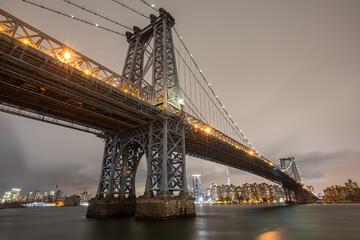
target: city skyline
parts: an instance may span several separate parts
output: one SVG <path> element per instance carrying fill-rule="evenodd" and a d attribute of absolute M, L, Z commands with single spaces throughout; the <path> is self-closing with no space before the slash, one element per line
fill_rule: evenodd
<path fill-rule="evenodd" d="M 358 123 L 360 119 L 359 96 L 356 89 L 360 89 L 359 50 L 360 33 L 357 27 L 360 21 L 357 11 L 359 3 L 338 4 L 334 1 L 310 3 L 311 7 L 303 3 L 271 4 L 260 6 L 246 2 L 242 3 L 222 4 L 223 11 L 232 14 L 226 14 L 218 11 L 219 5 L 214 1 L 192 3 L 188 2 L 181 3 L 161 1 L 154 1 L 156 5 L 164 7 L 175 16 L 177 29 L 182 33 L 187 44 L 229 111 L 262 154 L 276 163 L 280 157 L 295 157 L 306 184 L 313 185 L 318 193 L 328 186 L 349 178 L 359 181 L 358 144 L 360 140 L 360 131 Z M 0 164 L 0 192 L 4 192 L 15 181 L 17 185 L 24 184 L 24 190 L 32 184 L 41 185 L 44 190 L 58 184 L 71 193 L 84 188 L 96 193 L 103 150 L 103 142 L 95 136 L 22 118 L 0 113 L 0 150 L 2 157 Z M 120 73 L 127 46 L 125 39 L 119 39 L 72 21 L 29 6 L 31 14 L 26 11 L 22 1 L 1 1 L 4 9 L 107 66 Z M 187 157 L 187 179 L 189 183 L 193 174 L 200 173 L 204 184 L 210 183 L 215 174 L 217 181 L 226 182 L 226 166 Z M 262 178 L 229 167 L 231 182 L 264 182 Z M 138 195 L 142 191 L 145 181 L 145 162 L 141 161 L 137 178 Z M 139 26 L 146 26 L 146 21 L 126 12 L 121 12 L 126 21 Z M 69 11 L 65 3 L 48 3 L 59 9 Z M 104 3 L 104 11 L 111 15 L 117 13 Z M 107 36 L 100 45 L 98 33 Z M 44 23 L 43 19 L 50 16 L 53 23 Z M 95 1 L 89 1 L 89 7 L 97 8 Z M 140 9 L 149 14 L 149 10 L 139 4 Z M 178 13 L 184 11 L 189 14 L 186 18 Z M 202 34 L 196 34 L 197 29 L 202 29 Z M 236 16 L 232 8 L 240 11 Z M 200 10 L 203 17 L 196 18 Z M 223 58 L 230 61 L 225 65 Z M 213 34 L 214 28 L 220 34 Z M 307 15 L 306 22 L 301 16 Z M 231 36 L 225 39 L 220 35 Z"/>

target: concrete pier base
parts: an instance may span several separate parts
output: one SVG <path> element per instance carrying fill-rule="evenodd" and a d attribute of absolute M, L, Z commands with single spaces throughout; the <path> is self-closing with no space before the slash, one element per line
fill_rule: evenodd
<path fill-rule="evenodd" d="M 151 197 L 147 196 L 141 196 L 136 199 L 136 208 L 135 219 L 168 219 L 184 217 L 193 217 L 196 215 L 195 212 L 194 198 L 191 196 L 183 196 L 163 195 Z"/>
<path fill-rule="evenodd" d="M 96 217 L 100 218 L 105 217 L 130 217 L 135 216 L 136 203 L 136 199 L 134 198 L 126 199 L 122 199 L 116 198 L 109 197 L 105 198 L 99 199 L 94 198 L 89 201 L 89 205 L 87 211 L 86 217 L 90 218 L 94 218 Z"/>

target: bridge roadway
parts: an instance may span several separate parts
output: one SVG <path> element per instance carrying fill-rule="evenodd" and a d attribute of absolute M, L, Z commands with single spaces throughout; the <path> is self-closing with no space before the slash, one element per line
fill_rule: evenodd
<path fill-rule="evenodd" d="M 43 116 L 40 120 L 44 120 L 49 118 L 72 124 L 66 126 L 100 135 L 104 134 L 130 130 L 153 121 L 162 113 L 160 109 L 130 94 L 101 81 L 48 55 L 9 36 L 0 32 L 0 104 L 19 111 L 1 109 L 7 112 L 23 116 L 30 117 L 27 113 L 39 114 Z M 301 186 L 292 177 L 278 169 L 271 163 L 254 154 L 249 154 L 251 150 L 243 145 L 236 147 L 232 144 L 191 124 L 194 119 L 187 114 L 186 147 L 186 154 L 192 156 L 247 171 L 265 178 L 290 189 Z M 166 113 L 171 117 L 179 118 L 172 113 Z M 82 129 L 76 126 L 86 127 Z M 54 122 L 60 125 L 65 125 Z"/>

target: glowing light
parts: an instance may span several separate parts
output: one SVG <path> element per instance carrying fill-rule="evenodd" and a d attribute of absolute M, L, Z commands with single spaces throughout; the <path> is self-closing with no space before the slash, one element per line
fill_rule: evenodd
<path fill-rule="evenodd" d="M 178 102 L 180 105 L 184 104 L 184 100 L 183 99 L 179 99 Z"/>
<path fill-rule="evenodd" d="M 193 126 L 196 128 L 198 128 L 198 125 Z"/>
<path fill-rule="evenodd" d="M 229 118 L 231 118 L 231 115 L 229 115 Z"/>
<path fill-rule="evenodd" d="M 224 108 L 225 110 L 225 106 L 221 106 Z"/>
<path fill-rule="evenodd" d="M 90 73 L 90 71 L 89 70 L 85 70 L 85 74 L 89 75 Z"/>
<path fill-rule="evenodd" d="M 182 40 L 183 39 L 180 35 L 180 40 Z"/>
<path fill-rule="evenodd" d="M 68 60 L 72 57 L 71 56 L 69 52 L 65 52 L 64 56 L 66 60 Z"/>
<path fill-rule="evenodd" d="M 248 173 L 248 171 L 245 171 L 245 173 Z"/>
<path fill-rule="evenodd" d="M 238 123 L 234 123 L 235 127 L 237 124 Z"/>
<path fill-rule="evenodd" d="M 74 18 L 73 14 L 72 16 L 71 14 L 71 18 Z"/>
<path fill-rule="evenodd" d="M 217 94 L 216 97 L 217 98 L 218 98 Z"/>
<path fill-rule="evenodd" d="M 96 22 L 95 26 L 98 27 L 99 26 Z"/>
<path fill-rule="evenodd" d="M 155 5 L 153 4 L 150 5 L 152 6 L 150 7 L 155 8 Z"/>
<path fill-rule="evenodd" d="M 200 70 L 200 73 L 202 73 L 202 70 Z"/>
<path fill-rule="evenodd" d="M 207 128 L 206 131 L 208 133 L 210 133 L 211 129 L 212 128 Z"/>
<path fill-rule="evenodd" d="M 190 53 L 190 57 L 193 57 L 192 53 L 191 55 Z"/>
<path fill-rule="evenodd" d="M 30 42 L 26 39 L 24 39 L 23 43 L 26 45 Z"/>
<path fill-rule="evenodd" d="M 272 169 L 276 171 L 278 169 L 275 167 Z"/>
<path fill-rule="evenodd" d="M 252 151 L 250 151 L 249 154 L 252 155 L 255 153 Z"/>

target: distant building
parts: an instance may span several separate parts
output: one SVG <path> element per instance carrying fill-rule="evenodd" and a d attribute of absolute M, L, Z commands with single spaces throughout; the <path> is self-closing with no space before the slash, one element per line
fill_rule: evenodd
<path fill-rule="evenodd" d="M 324 192 L 323 200 L 329 202 L 359 202 L 360 200 L 360 190 L 357 183 L 352 181 L 350 178 L 346 184 L 345 182 L 345 186 L 339 186 L 337 185 L 329 187 L 328 187 L 322 191 Z"/>
<path fill-rule="evenodd" d="M 11 191 L 6 191 L 3 196 L 2 200 L 3 204 L 5 202 L 10 202 L 11 200 Z"/>
<path fill-rule="evenodd" d="M 62 198 L 62 195 L 63 193 L 61 189 L 58 189 L 55 193 L 54 198 L 53 196 L 54 201 L 55 201 L 60 198 Z"/>
<path fill-rule="evenodd" d="M 78 206 L 80 205 L 80 201 L 81 199 L 79 195 L 75 194 L 68 197 L 65 197 L 65 200 L 64 205 L 67 206 Z"/>
<path fill-rule="evenodd" d="M 19 200 L 19 196 L 20 196 L 21 189 L 16 188 L 12 188 L 11 191 L 11 199 L 12 201 L 16 201 Z"/>
<path fill-rule="evenodd" d="M 85 191 L 84 192 L 79 194 L 80 198 L 80 204 L 88 203 L 88 202 L 91 198 L 91 194 L 89 192 Z"/>
<path fill-rule="evenodd" d="M 229 173 L 228 168 L 226 170 L 227 175 L 226 180 L 228 186 L 232 185 L 231 184 Z"/>
<path fill-rule="evenodd" d="M 282 202 L 284 198 L 284 193 L 282 187 L 275 185 L 270 185 L 266 183 L 257 184 L 257 183 L 252 184 L 246 183 L 241 186 L 236 186 L 232 184 L 228 185 L 229 184 L 219 186 L 215 184 L 211 184 L 209 188 L 207 189 L 205 199 L 207 201 L 225 202 L 227 203 L 231 202 L 254 203 L 275 203 Z"/>
<path fill-rule="evenodd" d="M 32 202 L 33 202 L 33 192 L 29 192 L 26 198 L 26 202 L 29 202 L 27 203 Z"/>
<path fill-rule="evenodd" d="M 65 204 L 65 197 L 62 197 L 62 193 L 63 194 L 61 189 L 58 189 L 55 193 L 54 197 L 53 198 L 53 204 L 54 202 L 56 206 L 64 206 Z"/>
<path fill-rule="evenodd" d="M 41 202 L 42 197 L 40 191 L 41 190 L 36 190 L 34 196 L 34 201 L 37 202 Z"/>
<path fill-rule="evenodd" d="M 193 175 L 193 196 L 198 202 L 202 196 L 201 179 L 201 175 Z"/>

